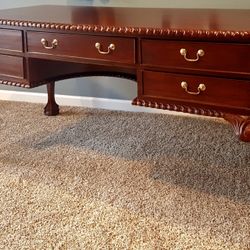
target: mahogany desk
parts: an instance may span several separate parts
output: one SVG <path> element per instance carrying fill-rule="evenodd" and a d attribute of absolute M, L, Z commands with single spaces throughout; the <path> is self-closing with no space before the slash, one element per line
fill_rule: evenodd
<path fill-rule="evenodd" d="M 103 75 L 123 77 L 136 80 L 138 88 L 137 98 L 133 99 L 133 104 L 147 107 L 172 110 L 210 116 L 223 117 L 231 123 L 240 139 L 244 141 L 250 141 L 250 10 L 224 10 L 150 9 L 89 7 L 39 6 L 0 11 L 0 83 L 27 88 L 31 88 L 47 83 L 48 95 L 48 102 L 45 108 L 45 115 L 58 115 L 59 109 L 54 97 L 54 83 L 59 80 L 78 76 L 95 75 Z"/>

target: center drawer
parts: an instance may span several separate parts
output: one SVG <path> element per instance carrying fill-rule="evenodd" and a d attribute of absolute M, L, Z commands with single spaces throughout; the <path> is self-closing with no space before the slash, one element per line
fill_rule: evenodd
<path fill-rule="evenodd" d="M 227 107 L 241 108 L 250 109 L 250 81 L 231 79 L 197 76 L 192 75 L 176 74 L 159 72 L 143 71 L 143 96 L 164 99 L 171 100 L 184 101 L 203 104 L 208 104 Z"/>
<path fill-rule="evenodd" d="M 27 36 L 28 46 L 27 50 L 31 53 L 40 53 L 44 54 L 60 56 L 69 57 L 74 57 L 97 60 L 103 60 L 113 62 L 133 64 L 135 63 L 135 40 L 132 38 L 125 38 L 102 36 L 83 35 L 67 34 L 50 33 L 42 32 L 33 32 L 29 31 L 31 32 L 27 32 Z"/>
<path fill-rule="evenodd" d="M 223 72 L 250 74 L 250 44 L 238 44 L 216 43 L 201 42 L 179 41 L 172 41 L 156 40 L 144 39 L 141 44 L 142 46 L 142 62 L 144 65 L 165 67 L 165 68 L 188 69 L 204 71 Z"/>

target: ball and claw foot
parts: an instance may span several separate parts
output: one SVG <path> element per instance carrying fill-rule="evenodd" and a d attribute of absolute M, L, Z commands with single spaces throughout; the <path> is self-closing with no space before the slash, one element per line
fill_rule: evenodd
<path fill-rule="evenodd" d="M 59 114 L 59 107 L 56 103 L 52 103 L 51 105 L 51 103 L 47 103 L 47 104 L 44 108 L 44 114 L 48 116 L 55 116 Z"/>
<path fill-rule="evenodd" d="M 224 114 L 224 119 L 231 123 L 237 136 L 238 136 L 240 140 L 246 142 L 250 142 L 250 117 L 248 116 L 242 116 L 230 114 Z"/>

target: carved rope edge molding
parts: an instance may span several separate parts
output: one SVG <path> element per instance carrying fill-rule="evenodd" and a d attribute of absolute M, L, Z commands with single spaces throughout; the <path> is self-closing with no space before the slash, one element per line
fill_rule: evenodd
<path fill-rule="evenodd" d="M 159 109 L 175 111 L 193 114 L 208 116 L 221 117 L 223 117 L 223 113 L 214 110 L 199 108 L 189 106 L 174 104 L 165 104 L 153 101 L 149 101 L 136 98 L 136 99 L 133 100 L 132 104 L 135 105 L 139 106 L 155 108 Z"/>
<path fill-rule="evenodd" d="M 22 83 L 14 81 L 2 80 L 0 78 L 0 84 L 8 85 L 13 86 L 26 88 L 30 88 L 30 85 L 27 83 Z"/>
<path fill-rule="evenodd" d="M 83 32 L 98 32 L 123 34 L 138 35 L 166 36 L 173 37 L 198 38 L 213 38 L 222 39 L 229 38 L 235 40 L 250 39 L 250 32 L 246 31 L 220 31 L 198 30 L 171 29 L 151 28 L 124 27 L 109 26 L 93 25 L 77 25 L 58 23 L 52 23 L 34 22 L 26 21 L 8 20 L 0 19 L 0 25 L 14 26 L 47 29 L 61 30 L 65 30 Z"/>

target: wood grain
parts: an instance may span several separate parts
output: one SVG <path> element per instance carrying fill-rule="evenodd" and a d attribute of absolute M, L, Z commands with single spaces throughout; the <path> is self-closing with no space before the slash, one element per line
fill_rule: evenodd
<path fill-rule="evenodd" d="M 95 59 L 114 62 L 118 62 L 131 64 L 135 64 L 135 40 L 131 38 L 122 38 L 102 36 L 78 35 L 72 35 L 52 33 L 38 32 L 27 32 L 28 45 L 27 49 L 29 53 L 41 53 L 49 55 L 53 55 L 83 58 L 90 59 Z M 58 46 L 54 49 L 49 50 L 44 48 L 41 42 L 41 38 L 45 38 L 50 45 L 55 38 L 58 42 Z M 110 52 L 110 54 L 104 55 L 100 54 L 95 47 L 96 42 L 101 44 L 101 50 L 107 51 L 110 44 L 115 44 L 115 50 Z"/>
<path fill-rule="evenodd" d="M 23 63 L 23 59 L 22 57 L 18 57 L 6 55 L 1 55 L 0 53 L 0 75 L 4 76 L 8 76 L 22 79 L 24 76 Z"/>
<path fill-rule="evenodd" d="M 21 52 L 23 51 L 22 40 L 22 32 L 18 30 L 14 30 L 0 29 L 0 50 L 18 51 Z"/>
<path fill-rule="evenodd" d="M 39 6 L 0 11 L 0 67 L 1 83 L 17 86 L 34 87 L 44 84 L 48 84 L 48 103 L 45 108 L 45 115 L 58 115 L 59 109 L 55 99 L 55 81 L 73 77 L 97 75 L 120 76 L 137 80 L 137 95 L 132 104 L 153 108 L 167 109 L 195 114 L 222 117 L 232 123 L 239 138 L 244 141 L 249 141 L 250 89 L 250 10 L 149 9 L 61 6 Z M 183 47 L 187 52 L 187 58 L 194 59 L 198 50 L 203 49 L 204 55 L 195 62 L 188 61 L 179 53 Z M 41 41 L 43 37 L 49 47 L 54 39 L 59 43 L 51 49 L 45 48 Z M 204 84 L 207 89 L 196 95 L 189 94 L 198 91 L 199 84 Z M 108 51 L 109 44 L 114 44 L 116 48 L 105 55 L 99 52 Z M 188 84 L 187 91 L 181 87 L 182 80 Z M 95 43 L 100 43 L 100 51 L 95 47 Z"/>

